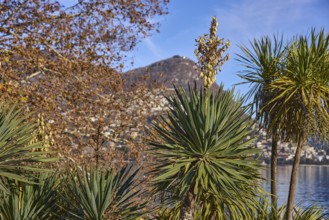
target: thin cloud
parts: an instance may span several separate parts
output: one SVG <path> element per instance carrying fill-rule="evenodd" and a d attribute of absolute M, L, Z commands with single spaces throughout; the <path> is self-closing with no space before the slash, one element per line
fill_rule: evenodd
<path fill-rule="evenodd" d="M 288 39 L 296 34 L 304 34 L 308 32 L 313 25 L 321 25 L 321 19 L 326 16 L 323 11 L 319 11 L 319 5 L 323 3 L 325 8 L 325 0 L 246 0 L 239 0 L 237 1 L 231 1 L 219 6 L 215 11 L 215 13 L 219 21 L 219 35 L 231 41 L 232 45 L 229 51 L 233 59 L 225 64 L 223 68 L 223 73 L 230 72 L 235 74 L 224 74 L 219 78 L 226 86 L 230 86 L 242 81 L 235 73 L 241 70 L 240 64 L 235 60 L 236 56 L 235 55 L 236 53 L 240 54 L 241 52 L 236 45 L 249 45 L 248 41 L 261 36 L 276 34 L 280 35 L 283 34 L 284 39 Z M 248 87 L 244 86 L 237 87 L 242 91 L 246 91 Z"/>
<path fill-rule="evenodd" d="M 311 13 L 312 7 L 317 0 L 278 0 L 274 1 L 268 0 L 243 0 L 241 1 L 233 1 L 227 4 L 226 7 L 221 7 L 216 10 L 218 18 L 223 24 L 223 28 L 228 34 L 233 35 L 239 38 L 247 38 L 256 37 L 260 35 L 269 34 L 292 30 L 289 28 L 298 22 L 304 22 L 306 14 Z"/>
<path fill-rule="evenodd" d="M 161 52 L 160 50 L 152 40 L 150 37 L 146 37 L 143 41 L 147 47 L 148 49 L 152 54 L 154 56 L 158 58 L 161 58 Z"/>

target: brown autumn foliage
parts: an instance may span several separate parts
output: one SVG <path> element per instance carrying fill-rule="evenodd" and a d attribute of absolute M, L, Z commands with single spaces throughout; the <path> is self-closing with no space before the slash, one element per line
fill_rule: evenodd
<path fill-rule="evenodd" d="M 61 5 L 58 1 L 48 0 L 0 0 L 0 94 L 3 99 L 18 102 L 28 110 L 34 112 L 35 119 L 37 115 L 42 116 L 44 127 L 43 131 L 51 138 L 53 147 L 62 158 L 68 158 L 72 161 L 84 163 L 96 162 L 117 163 L 143 158 L 144 143 L 140 140 L 136 142 L 135 132 L 136 128 L 144 129 L 148 115 L 144 112 L 135 112 L 131 107 L 136 99 L 141 100 L 147 99 L 151 92 L 138 88 L 133 91 L 124 91 L 122 78 L 118 72 L 123 67 L 122 63 L 127 60 L 126 53 L 134 48 L 143 37 L 147 36 L 157 29 L 159 24 L 151 22 L 153 17 L 166 14 L 169 0 L 120 0 L 116 1 L 108 0 L 79 0 L 76 4 L 68 6 Z"/>

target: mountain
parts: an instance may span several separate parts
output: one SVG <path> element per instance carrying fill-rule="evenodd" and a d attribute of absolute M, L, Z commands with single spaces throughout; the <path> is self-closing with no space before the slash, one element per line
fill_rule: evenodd
<path fill-rule="evenodd" d="M 164 60 L 159 61 L 147 66 L 131 70 L 123 74 L 123 78 L 125 79 L 125 87 L 128 88 L 133 87 L 136 85 L 140 85 L 144 86 L 148 88 L 154 88 L 163 87 L 171 89 L 174 85 L 178 86 L 182 86 L 186 89 L 188 88 L 188 84 L 193 85 L 195 80 L 196 80 L 198 88 L 203 85 L 202 79 L 199 77 L 200 73 L 200 69 L 194 61 L 183 56 L 176 55 L 172 57 Z M 220 87 L 215 83 L 212 88 L 212 89 L 216 90 Z"/>

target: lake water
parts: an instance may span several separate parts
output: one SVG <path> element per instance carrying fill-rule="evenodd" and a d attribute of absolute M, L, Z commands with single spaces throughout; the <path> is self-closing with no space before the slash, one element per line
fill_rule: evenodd
<path fill-rule="evenodd" d="M 301 165 L 299 171 L 299 176 L 296 195 L 296 204 L 300 203 L 302 207 L 303 206 L 308 206 L 312 204 L 315 204 L 322 207 L 327 209 L 326 212 L 327 216 L 329 216 L 329 166 L 303 165 Z M 277 186 L 278 196 L 278 202 L 280 205 L 286 203 L 289 189 L 289 185 L 292 166 L 278 166 Z M 264 186 L 267 191 L 270 191 L 270 166 L 267 169 L 263 171 L 263 175 L 267 180 Z"/>

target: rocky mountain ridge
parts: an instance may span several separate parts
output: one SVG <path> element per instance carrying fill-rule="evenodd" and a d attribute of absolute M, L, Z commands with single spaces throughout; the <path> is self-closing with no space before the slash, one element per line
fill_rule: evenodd
<path fill-rule="evenodd" d="M 125 81 L 125 87 L 128 88 L 133 87 L 137 85 L 141 85 L 148 88 L 156 88 L 163 87 L 169 89 L 173 89 L 173 85 L 182 86 L 187 89 L 189 83 L 192 87 L 195 80 L 198 87 L 201 87 L 203 84 L 203 80 L 199 77 L 200 73 L 200 69 L 194 61 L 184 56 L 175 55 L 173 57 L 156 62 L 145 67 L 138 68 L 128 71 L 123 74 L 123 77 Z M 219 86 L 215 83 L 211 89 L 218 90 Z"/>

